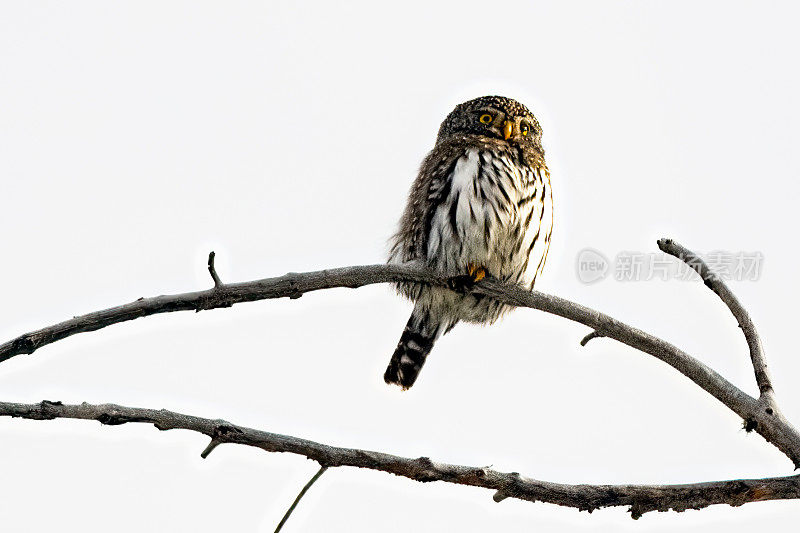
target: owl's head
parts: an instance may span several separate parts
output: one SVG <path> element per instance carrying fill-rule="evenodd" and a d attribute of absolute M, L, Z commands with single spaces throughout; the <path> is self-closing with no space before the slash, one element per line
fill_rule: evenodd
<path fill-rule="evenodd" d="M 499 96 L 484 96 L 457 105 L 440 126 L 437 143 L 455 137 L 474 136 L 485 139 L 493 139 L 542 153 L 541 140 L 541 130 L 538 122 L 531 112 L 523 105 L 515 100 Z"/>

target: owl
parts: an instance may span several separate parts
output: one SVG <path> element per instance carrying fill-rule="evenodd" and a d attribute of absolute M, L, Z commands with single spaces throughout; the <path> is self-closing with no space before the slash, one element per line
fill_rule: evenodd
<path fill-rule="evenodd" d="M 487 276 L 532 288 L 546 261 L 553 224 L 553 206 L 549 172 L 545 163 L 539 123 L 526 107 L 513 99 L 497 96 L 486 96 L 458 104 L 441 124 L 435 145 L 424 161 L 413 185 L 397 232 L 390 241 L 389 263 L 417 264 L 434 270 L 446 276 L 475 283 Z M 385 382 L 407 389 L 414 384 L 427 357 L 439 337 L 448 332 L 460 321 L 491 324 L 510 308 L 482 295 L 454 291 L 447 288 L 406 282 L 397 284 L 398 291 L 416 303 L 384 376 Z"/>

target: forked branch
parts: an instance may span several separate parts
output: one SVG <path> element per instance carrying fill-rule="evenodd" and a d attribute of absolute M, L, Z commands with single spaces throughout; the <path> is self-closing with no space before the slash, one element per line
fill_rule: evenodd
<path fill-rule="evenodd" d="M 660 239 L 656 242 L 661 250 L 680 259 L 698 273 L 706 286 L 719 296 L 735 317 L 746 339 L 758 387 L 762 398 L 771 396 L 773 389 L 760 338 L 754 324 L 747 311 L 724 282 L 698 255 L 670 239 Z"/>
<path fill-rule="evenodd" d="M 62 418 L 94 419 L 109 425 L 131 422 L 150 422 L 160 429 L 184 428 L 204 433 L 212 439 L 202 456 L 207 456 L 218 444 L 229 442 L 259 447 L 266 450 L 301 454 L 326 466 L 354 466 L 385 471 L 422 481 L 440 480 L 495 489 L 497 501 L 507 497 L 555 503 L 587 510 L 616 505 L 629 505 L 634 517 L 651 510 L 699 508 L 716 503 L 740 504 L 768 499 L 800 498 L 798 476 L 666 486 L 563 485 L 524 478 L 515 473 L 505 474 L 485 468 L 432 463 L 428 458 L 407 459 L 377 452 L 333 447 L 308 441 L 171 412 L 106 405 L 69 406 L 50 402 L 32 405 L 0 403 L 0 415 L 39 419 Z M 597 337 L 609 337 L 655 357 L 679 371 L 742 418 L 745 429 L 758 432 L 800 468 L 800 433 L 778 412 L 761 344 L 749 315 L 726 286 L 696 255 L 671 240 L 661 239 L 658 247 L 688 263 L 731 310 L 743 331 L 748 344 L 761 397 L 752 398 L 708 366 L 669 343 L 600 312 L 562 298 L 487 279 L 467 289 L 513 306 L 535 308 L 585 325 L 593 329 L 581 344 Z M 215 271 L 213 251 L 207 264 L 215 286 L 209 290 L 139 299 L 124 305 L 80 316 L 24 335 L 0 345 L 0 362 L 75 334 L 158 313 L 219 308 L 243 302 L 283 297 L 298 298 L 308 292 L 337 287 L 354 288 L 376 283 L 411 281 L 449 287 L 449 280 L 429 270 L 405 265 L 378 265 L 350 267 L 282 276 L 241 283 L 223 284 Z"/>

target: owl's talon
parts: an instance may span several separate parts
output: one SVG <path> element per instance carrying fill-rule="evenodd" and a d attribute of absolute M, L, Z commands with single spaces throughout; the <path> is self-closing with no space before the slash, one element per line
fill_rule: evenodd
<path fill-rule="evenodd" d="M 474 264 L 470 263 L 468 267 L 468 271 L 470 276 L 474 282 L 478 282 L 485 278 L 487 274 L 486 270 L 482 266 L 478 266 Z"/>
<path fill-rule="evenodd" d="M 475 284 L 486 278 L 489 275 L 483 267 L 470 263 L 467 268 L 468 274 L 454 276 L 448 279 L 447 285 L 451 290 L 462 293 L 468 293 L 475 285 Z"/>
<path fill-rule="evenodd" d="M 462 293 L 466 293 L 474 287 L 475 281 L 472 275 L 460 275 L 451 277 L 447 281 L 447 287 L 452 290 L 456 292 Z"/>

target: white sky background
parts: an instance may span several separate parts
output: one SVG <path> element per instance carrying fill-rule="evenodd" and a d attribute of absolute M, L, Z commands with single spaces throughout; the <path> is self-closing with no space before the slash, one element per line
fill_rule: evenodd
<path fill-rule="evenodd" d="M 204 259 L 213 248 L 223 280 L 239 281 L 328 267 L 381 262 L 419 163 L 433 144 L 438 125 L 456 103 L 488 92 L 516 97 L 532 109 L 541 122 L 555 192 L 556 224 L 548 266 L 537 288 L 581 302 L 667 339 L 703 360 L 750 393 L 756 391 L 744 340 L 726 308 L 698 281 L 580 283 L 575 274 L 575 256 L 587 246 L 613 257 L 622 250 L 654 251 L 656 238 L 669 235 L 695 250 L 761 251 L 765 259 L 761 280 L 730 283 L 760 328 L 784 414 L 800 424 L 796 319 L 798 249 L 793 239 L 799 189 L 798 9 L 789 3 L 661 2 L 405 3 L 402 10 L 355 2 L 290 5 L 286 2 L 3 2 L 0 6 L 0 339 L 141 297 L 210 287 Z M 385 285 L 311 293 L 300 299 L 259 302 L 211 312 L 161 315 L 79 335 L 0 364 L 0 396 L 7 401 L 107 402 L 180 411 L 330 443 L 510 471 L 545 480 L 573 483 L 672 483 L 791 474 L 789 461 L 759 436 L 745 434 L 736 416 L 669 366 L 606 338 L 579 347 L 587 328 L 547 314 L 520 309 L 492 328 L 461 325 L 438 343 L 414 389 L 404 393 L 383 383 L 382 374 L 412 307 Z M 224 444 L 206 460 L 199 459 L 206 437 L 134 424 L 112 428 L 81 421 L 2 421 L 0 425 L 0 517 L 4 531 L 215 531 L 271 531 L 317 465 L 302 458 Z M 424 484 L 368 470 L 336 469 L 327 472 L 302 502 L 284 531 L 583 531 L 597 527 L 630 531 L 789 531 L 798 516 L 798 502 L 772 502 L 630 518 L 623 508 L 581 514 L 573 509 L 508 500 L 496 505 L 486 490 L 443 484 Z"/>

